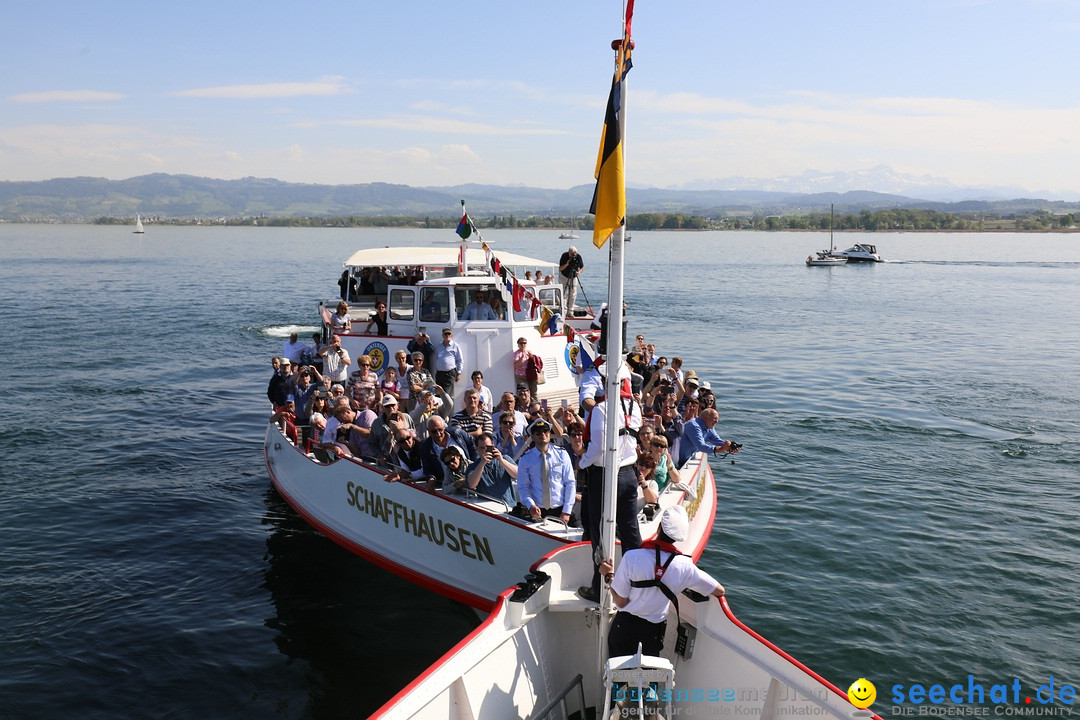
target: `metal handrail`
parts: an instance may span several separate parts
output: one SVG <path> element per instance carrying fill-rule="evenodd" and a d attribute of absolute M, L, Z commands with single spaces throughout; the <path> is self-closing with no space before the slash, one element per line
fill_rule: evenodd
<path fill-rule="evenodd" d="M 562 707 L 564 717 L 569 717 L 565 703 L 565 699 L 575 686 L 579 689 L 579 699 L 581 711 L 581 716 L 585 717 L 585 705 L 583 685 L 583 676 L 579 673 L 562 691 L 559 695 L 554 698 L 538 712 L 530 717 L 529 720 L 539 720 L 542 718 L 548 717 L 558 704 Z"/>
<path fill-rule="evenodd" d="M 497 498 L 480 492 L 473 488 L 465 488 L 465 495 L 467 498 L 472 497 L 477 497 L 495 502 L 500 503 L 504 506 L 505 512 L 509 513 L 512 508 L 503 498 Z"/>

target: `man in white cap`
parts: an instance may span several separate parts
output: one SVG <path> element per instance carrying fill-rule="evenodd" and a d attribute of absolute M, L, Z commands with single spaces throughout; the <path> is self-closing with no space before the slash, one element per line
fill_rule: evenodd
<path fill-rule="evenodd" d="M 612 595 L 618 611 L 612 623 L 608 637 L 609 657 L 615 657 L 636 654 L 640 642 L 644 654 L 658 656 L 662 650 L 667 618 L 673 602 L 678 610 L 678 594 L 689 588 L 703 595 L 723 596 L 726 590 L 720 583 L 696 566 L 690 558 L 679 553 L 673 543 L 685 540 L 689 532 L 689 521 L 685 510 L 681 505 L 666 508 L 662 515 L 657 540 L 646 542 L 641 548 L 625 553 L 611 582 Z M 611 579 L 612 565 L 607 560 L 599 567 L 604 576 Z"/>
<path fill-rule="evenodd" d="M 571 245 L 566 252 L 561 255 L 559 262 L 559 268 L 562 287 L 562 316 L 567 319 L 575 306 L 578 281 L 578 276 L 584 268 L 583 261 L 575 246 Z"/>

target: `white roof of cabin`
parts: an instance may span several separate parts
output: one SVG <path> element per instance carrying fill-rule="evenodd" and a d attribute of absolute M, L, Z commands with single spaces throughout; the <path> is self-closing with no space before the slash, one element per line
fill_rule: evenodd
<path fill-rule="evenodd" d="M 345 265 L 359 267 L 382 266 L 456 266 L 458 260 L 459 246 L 448 245 L 444 247 L 397 247 L 373 248 L 357 251 L 345 261 Z M 557 263 L 493 249 L 494 256 L 498 258 L 502 264 L 512 266 L 553 266 Z M 486 261 L 483 249 L 469 247 L 466 256 L 467 264 L 472 266 L 485 265 Z"/>

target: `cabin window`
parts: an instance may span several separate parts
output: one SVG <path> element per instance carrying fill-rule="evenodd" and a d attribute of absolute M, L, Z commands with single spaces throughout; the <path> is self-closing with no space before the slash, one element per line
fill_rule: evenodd
<path fill-rule="evenodd" d="M 389 318 L 393 320 L 398 320 L 411 322 L 414 318 L 414 304 L 415 292 L 412 290 L 395 288 L 390 291 L 390 299 L 388 311 Z"/>
<path fill-rule="evenodd" d="M 472 301 L 471 292 L 473 288 L 466 286 L 456 286 L 454 291 L 455 301 L 455 306 L 456 318 L 460 320 L 467 307 Z"/>
<path fill-rule="evenodd" d="M 420 322 L 448 323 L 450 319 L 450 307 L 449 288 L 443 287 L 435 287 L 431 288 L 423 288 L 421 291 Z"/>
<path fill-rule="evenodd" d="M 557 288 L 546 288 L 540 290 L 538 295 L 540 300 L 543 305 L 549 308 L 561 308 L 561 289 Z"/>

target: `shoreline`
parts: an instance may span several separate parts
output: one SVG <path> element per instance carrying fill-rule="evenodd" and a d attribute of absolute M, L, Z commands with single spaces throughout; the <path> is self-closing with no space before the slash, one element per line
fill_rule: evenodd
<path fill-rule="evenodd" d="M 151 223 L 147 227 L 255 227 L 271 229 L 310 229 L 339 230 L 362 229 L 391 230 L 444 229 L 451 228 L 425 227 L 421 224 L 415 225 L 315 225 L 259 224 L 248 221 L 210 221 L 202 222 L 178 220 Z M 1032 229 L 998 228 L 970 229 L 886 229 L 882 230 L 850 229 L 831 231 L 836 235 L 862 235 L 914 233 L 925 234 L 1068 234 L 1080 232 L 1080 226 Z M 762 229 L 746 227 L 742 228 L 668 228 L 646 229 L 628 228 L 629 233 L 664 232 L 692 233 L 709 232 L 770 233 L 829 233 L 830 229 L 800 228 Z M 119 228 L 134 227 L 134 223 L 101 223 L 94 221 L 63 221 L 59 220 L 15 221 L 0 219 L 0 225 L 18 225 L 111 226 Z M 486 228 L 478 226 L 482 230 L 504 232 L 556 230 L 554 228 L 530 227 L 508 227 Z"/>

